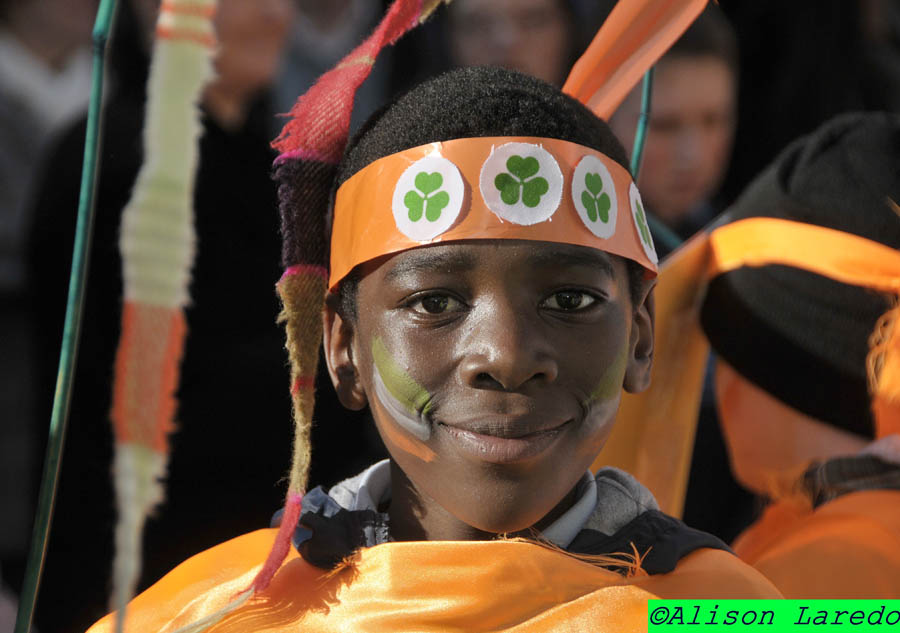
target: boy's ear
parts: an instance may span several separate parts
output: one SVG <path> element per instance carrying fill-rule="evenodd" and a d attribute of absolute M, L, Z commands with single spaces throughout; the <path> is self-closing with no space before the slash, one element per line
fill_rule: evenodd
<path fill-rule="evenodd" d="M 632 325 L 629 343 L 629 359 L 624 380 L 624 390 L 631 393 L 638 393 L 644 390 L 649 386 L 654 348 L 654 324 L 655 308 L 654 293 L 655 281 L 643 285 L 635 307 L 632 311 Z"/>
<path fill-rule="evenodd" d="M 327 368 L 340 402 L 345 407 L 352 410 L 361 410 L 368 404 L 365 391 L 360 380 L 360 374 L 355 363 L 356 356 L 354 349 L 356 334 L 355 323 L 342 315 L 339 309 L 340 299 L 336 293 L 329 292 L 326 297 L 325 306 L 322 313 L 323 323 L 323 343 Z"/>

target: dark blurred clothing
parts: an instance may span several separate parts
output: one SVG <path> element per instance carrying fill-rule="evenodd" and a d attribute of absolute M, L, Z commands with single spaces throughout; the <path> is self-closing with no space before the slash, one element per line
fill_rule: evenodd
<path fill-rule="evenodd" d="M 34 357 L 26 290 L 26 240 L 31 221 L 29 202 L 38 165 L 53 136 L 79 116 L 87 102 L 90 79 L 90 55 L 86 41 L 56 68 L 20 40 L 17 31 L 0 15 L 0 351 L 0 377 L 0 412 L 0 497 L 3 519 L 0 523 L 0 562 L 6 576 L 19 574 L 28 545 L 31 499 L 37 480 L 33 476 L 35 443 L 33 402 L 28 396 L 34 388 Z"/>
<path fill-rule="evenodd" d="M 778 152 L 794 139 L 809 132 L 836 115 L 844 112 L 870 110 L 897 111 L 900 107 L 900 8 L 895 0 L 883 2 L 847 2 L 843 0 L 801 0 L 790 2 L 775 0 L 756 0 L 752 2 L 724 2 L 722 8 L 734 24 L 739 42 L 741 73 L 739 83 L 739 118 L 731 166 L 718 198 L 728 205 Z M 874 37 L 865 13 L 874 7 L 881 7 L 885 13 L 877 19 L 885 35 L 879 40 Z"/>

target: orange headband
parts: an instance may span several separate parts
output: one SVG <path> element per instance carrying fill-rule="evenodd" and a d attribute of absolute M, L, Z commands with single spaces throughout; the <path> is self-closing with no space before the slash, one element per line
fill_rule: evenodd
<path fill-rule="evenodd" d="M 591 247 L 634 260 L 655 275 L 657 259 L 639 193 L 628 171 L 609 157 L 593 149 L 567 141 L 545 138 L 519 137 L 480 137 L 437 142 L 402 151 L 372 162 L 345 182 L 337 191 L 331 246 L 330 289 L 334 287 L 357 265 L 384 255 L 431 244 L 468 239 L 512 239 L 555 242 Z"/>

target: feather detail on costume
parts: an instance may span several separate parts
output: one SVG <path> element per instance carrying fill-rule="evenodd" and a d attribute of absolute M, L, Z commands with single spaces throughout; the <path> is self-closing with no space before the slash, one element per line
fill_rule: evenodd
<path fill-rule="evenodd" d="M 499 540 L 514 542 L 530 543 L 571 558 L 618 573 L 626 578 L 645 577 L 649 575 L 643 568 L 643 562 L 652 548 L 648 549 L 641 554 L 635 545 L 631 543 L 632 552 L 612 552 L 608 554 L 591 554 L 571 552 L 546 539 L 536 530 L 527 537 L 510 537 L 502 533 Z"/>
<path fill-rule="evenodd" d="M 879 439 L 894 434 L 900 435 L 900 328 L 897 323 L 900 318 L 900 306 L 895 306 L 880 317 L 869 340 L 870 351 L 867 357 L 867 371 L 869 382 L 869 390 L 872 396 L 872 406 L 875 424 L 875 437 Z"/>
<path fill-rule="evenodd" d="M 607 120 L 641 78 L 678 39 L 703 10 L 708 0 L 619 0 L 585 52 L 574 65 L 562 90 L 582 102 L 600 118 Z"/>
<path fill-rule="evenodd" d="M 900 315 L 900 297 L 897 297 L 893 308 L 880 317 L 869 340 L 870 351 L 867 357 L 867 369 L 869 389 L 873 402 L 872 406 L 875 424 L 875 438 L 882 438 L 895 434 L 900 436 L 900 327 L 896 327 Z M 900 218 L 900 205 L 890 198 L 886 199 L 887 205 Z"/>
<path fill-rule="evenodd" d="M 211 20 L 216 4 L 215 0 L 168 0 L 162 4 L 148 86 L 147 114 L 143 137 L 145 156 L 131 199 L 123 211 L 120 241 L 123 265 L 124 301 L 121 336 L 116 358 L 111 417 L 116 441 L 113 473 L 119 516 L 115 531 L 116 552 L 113 567 L 113 606 L 117 611 L 117 630 L 122 631 L 126 604 L 133 595 L 140 570 L 141 536 L 146 517 L 164 497 L 162 485 L 168 462 L 168 433 L 174 428 L 175 396 L 186 328 L 183 309 L 188 302 L 188 286 L 194 253 L 193 194 L 201 126 L 196 105 L 203 85 L 213 76 L 210 59 L 214 38 Z"/>

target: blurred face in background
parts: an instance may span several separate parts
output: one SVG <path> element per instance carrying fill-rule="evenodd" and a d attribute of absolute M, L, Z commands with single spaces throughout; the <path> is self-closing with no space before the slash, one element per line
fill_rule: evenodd
<path fill-rule="evenodd" d="M 295 8 L 292 0 L 220 0 L 215 19 L 219 49 L 215 59 L 215 66 L 219 76 L 218 80 L 226 90 L 247 94 L 256 92 L 271 84 L 275 77 L 293 20 Z"/>
<path fill-rule="evenodd" d="M 61 71 L 71 60 L 71 56 L 80 50 L 89 49 L 92 27 L 100 0 L 0 0 L 0 26 L 28 51 L 32 57 L 50 70 Z"/>
<path fill-rule="evenodd" d="M 651 210 L 665 223 L 674 225 L 716 192 L 726 170 L 730 156 L 736 117 L 736 77 L 727 62 L 713 56 L 677 56 L 659 61 L 654 76 L 650 122 L 642 162 L 639 185 L 643 199 Z M 613 131 L 630 152 L 640 111 L 640 85 L 626 99 L 610 121 Z"/>
<path fill-rule="evenodd" d="M 520 71 L 560 86 L 569 70 L 572 50 L 572 26 L 571 17 L 562 0 L 456 0 L 450 7 L 450 48 L 454 63 L 459 66 L 493 65 Z"/>
<path fill-rule="evenodd" d="M 215 61 L 217 90 L 235 94 L 254 94 L 272 83 L 277 72 L 295 14 L 294 0 L 220 0 L 214 18 L 217 42 Z M 132 0 L 131 4 L 148 49 L 152 43 L 160 4 L 160 0 Z"/>

